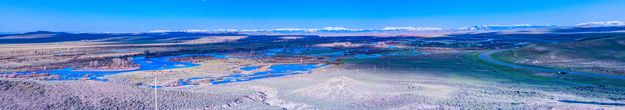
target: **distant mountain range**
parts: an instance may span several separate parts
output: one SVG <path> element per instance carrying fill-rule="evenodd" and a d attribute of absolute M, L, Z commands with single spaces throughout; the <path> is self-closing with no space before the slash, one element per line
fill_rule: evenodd
<path fill-rule="evenodd" d="M 21 43 L 43 43 L 52 42 L 75 41 L 109 41 L 135 43 L 158 42 L 168 42 L 175 43 L 175 39 L 181 40 L 188 39 L 195 39 L 199 36 L 234 36 L 257 35 L 302 35 L 325 36 L 412 36 L 425 37 L 450 36 L 468 34 L 477 34 L 481 33 L 488 34 L 496 34 L 499 32 L 517 32 L 562 33 L 585 33 L 608 32 L 625 32 L 625 23 L 617 21 L 610 21 L 608 22 L 597 22 L 581 23 L 576 26 L 531 25 L 481 25 L 464 28 L 450 29 L 431 27 L 387 27 L 380 29 L 355 29 L 340 27 L 329 27 L 317 29 L 301 28 L 285 28 L 266 30 L 239 30 L 233 29 L 211 30 L 160 30 L 148 32 L 126 33 L 87 33 L 57 32 L 41 31 L 22 33 L 12 33 L 0 34 L 0 44 Z"/>
<path fill-rule="evenodd" d="M 625 23 L 621 21 L 608 21 L 604 22 L 595 22 L 581 23 L 576 26 L 578 27 L 625 27 Z"/>
<path fill-rule="evenodd" d="M 523 24 L 511 25 L 479 25 L 461 28 L 449 28 L 427 27 L 386 27 L 379 29 L 358 29 L 342 27 L 307 28 L 288 28 L 266 29 L 226 29 L 208 30 L 200 29 L 178 30 L 156 30 L 145 32 L 138 32 L 146 34 L 165 33 L 218 33 L 216 34 L 224 33 L 247 34 L 266 34 L 270 33 L 279 34 L 296 34 L 335 33 L 420 33 L 443 32 L 486 32 L 509 31 L 533 31 L 556 32 L 598 32 L 621 31 L 625 31 L 625 23 L 621 21 L 607 21 L 603 22 L 594 22 L 580 23 L 575 26 L 538 25 Z M 47 31 L 42 31 L 38 32 L 21 33 L 11 32 L 0 32 L 0 35 L 22 34 L 45 33 Z M 93 34 L 131 34 L 129 33 L 90 33 Z"/>
<path fill-rule="evenodd" d="M 545 25 L 532 25 L 528 24 L 506 25 L 479 25 L 468 27 L 452 29 L 454 28 L 423 27 L 385 27 L 381 29 L 357 29 L 342 27 L 335 27 L 313 28 L 288 28 L 266 29 L 251 29 L 247 30 L 241 29 L 228 29 L 206 30 L 195 29 L 187 30 L 157 30 L 147 32 L 149 33 L 176 32 L 225 32 L 248 33 L 339 33 L 362 32 L 439 32 L 443 31 L 447 32 L 460 31 L 495 31 L 516 30 L 520 31 L 527 30 L 559 30 L 563 29 L 574 30 L 580 28 L 580 29 L 597 28 L 618 28 L 619 31 L 621 27 L 625 27 L 625 23 L 618 21 L 606 21 L 604 22 L 594 22 L 580 23 L 575 26 L 567 26 Z M 604 29 L 595 30 L 595 31 L 600 31 Z M 614 30 L 616 29 L 606 29 L 609 30 Z"/>
<path fill-rule="evenodd" d="M 550 25 L 535 25 L 525 24 L 521 24 L 519 25 L 479 25 L 470 27 L 462 28 L 460 29 L 467 30 L 516 30 L 533 29 L 547 29 L 556 28 L 560 28 L 560 26 Z"/>
<path fill-rule="evenodd" d="M 5 34 L 18 34 L 18 32 L 0 32 L 0 35 Z"/>

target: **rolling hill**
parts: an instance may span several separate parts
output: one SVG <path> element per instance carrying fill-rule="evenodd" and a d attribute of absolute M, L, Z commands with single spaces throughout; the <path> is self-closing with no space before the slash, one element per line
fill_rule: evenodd
<path fill-rule="evenodd" d="M 549 67 L 562 68 L 592 72 L 621 74 L 625 74 L 625 36 L 602 36 L 598 37 L 594 37 L 582 39 L 575 42 L 562 43 L 558 44 L 534 44 L 503 53 L 507 54 L 510 61 L 530 65 L 545 66 Z"/>

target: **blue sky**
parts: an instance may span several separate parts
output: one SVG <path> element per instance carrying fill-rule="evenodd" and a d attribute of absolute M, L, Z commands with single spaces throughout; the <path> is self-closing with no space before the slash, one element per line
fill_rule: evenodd
<path fill-rule="evenodd" d="M 598 21 L 625 20 L 625 0 L 483 0 L 0 0 L 0 32 L 21 32 L 41 30 L 80 32 L 134 32 L 164 29 L 178 30 L 189 29 L 267 29 L 291 27 L 306 28 L 318 28 L 332 26 L 369 29 L 376 29 L 391 26 L 427 26 L 449 28 L 457 28 L 475 25 L 490 24 L 574 25 L 581 22 Z"/>

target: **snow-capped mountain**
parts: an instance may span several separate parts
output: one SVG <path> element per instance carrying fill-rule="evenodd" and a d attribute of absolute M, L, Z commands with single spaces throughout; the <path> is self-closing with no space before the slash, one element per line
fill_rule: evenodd
<path fill-rule="evenodd" d="M 204 32 L 211 32 L 208 30 L 192 29 L 188 29 L 190 30 L 156 30 L 148 31 L 148 33 L 159 33 L 174 32 L 187 32 L 191 33 Z"/>
<path fill-rule="evenodd" d="M 556 28 L 559 26 L 551 25 L 537 25 L 523 24 L 519 24 L 517 25 L 479 25 L 470 27 L 462 28 L 460 29 L 463 30 L 507 30 L 532 29 L 545 29 L 552 28 Z"/>
<path fill-rule="evenodd" d="M 313 32 L 317 31 L 316 29 L 312 29 L 300 28 L 276 28 L 278 29 L 266 30 L 256 30 L 259 31 L 269 31 L 284 32 Z"/>
<path fill-rule="evenodd" d="M 318 29 L 312 28 L 281 28 L 269 30 L 265 30 L 263 31 L 272 32 L 355 32 L 366 31 L 363 29 L 356 29 L 341 27 L 325 27 L 323 28 Z"/>
<path fill-rule="evenodd" d="M 564 29 L 587 28 L 598 28 L 621 27 L 625 27 L 625 23 L 620 21 L 607 21 L 603 22 L 594 22 L 580 23 L 575 26 L 567 26 L 545 25 L 532 25 L 528 24 L 508 25 L 478 25 L 469 27 L 452 29 L 452 28 L 425 27 L 414 27 L 410 26 L 402 27 L 386 27 L 379 29 L 358 29 L 342 27 L 334 27 L 312 28 L 287 28 L 265 29 L 226 29 L 206 30 L 200 29 L 178 30 L 160 30 L 148 31 L 151 33 L 178 32 L 200 33 L 204 32 L 225 33 L 287 33 L 339 33 L 362 32 L 436 32 L 447 31 L 451 32 L 456 31 L 494 31 L 517 30 L 524 30 L 545 29 L 549 29 L 553 30 Z"/>
<path fill-rule="evenodd" d="M 605 21 L 601 22 L 593 22 L 581 23 L 577 24 L 577 27 L 589 28 L 596 27 L 625 27 L 625 23 L 621 21 Z"/>
<path fill-rule="evenodd" d="M 175 32 L 188 32 L 192 33 L 197 32 L 286 32 L 336 32 L 360 32 L 369 31 L 371 30 L 360 29 L 356 29 L 341 27 L 326 27 L 322 28 L 286 28 L 266 29 L 242 29 L 244 30 L 238 29 L 226 29 L 206 30 L 195 29 L 183 30 L 157 30 L 149 31 L 150 33 L 154 33 Z"/>
<path fill-rule="evenodd" d="M 439 31 L 444 30 L 443 28 L 431 27 L 384 27 L 384 28 L 380 30 L 385 31 Z"/>

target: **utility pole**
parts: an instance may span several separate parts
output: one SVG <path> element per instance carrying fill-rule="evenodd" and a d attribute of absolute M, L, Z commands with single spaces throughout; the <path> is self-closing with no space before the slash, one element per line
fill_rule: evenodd
<path fill-rule="evenodd" d="M 155 101 L 155 110 L 158 110 L 158 98 L 157 89 L 158 85 L 157 87 L 158 83 L 157 85 L 157 79 L 155 75 L 154 78 L 154 85 L 153 89 L 154 87 L 155 99 L 154 97 Z"/>
<path fill-rule="evenodd" d="M 374 72 L 377 72 L 377 65 L 374 65 Z"/>
<path fill-rule="evenodd" d="M 356 80 L 359 80 L 359 69 L 357 67 L 356 72 Z"/>

